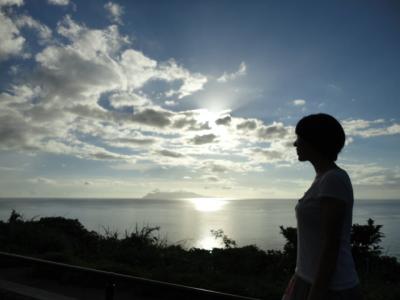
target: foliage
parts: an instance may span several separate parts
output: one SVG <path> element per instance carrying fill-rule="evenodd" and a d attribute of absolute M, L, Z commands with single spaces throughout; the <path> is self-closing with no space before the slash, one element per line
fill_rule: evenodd
<path fill-rule="evenodd" d="M 284 253 L 290 256 L 296 256 L 297 246 L 297 229 L 292 227 L 289 227 L 285 228 L 281 226 L 280 225 L 281 233 L 285 238 L 286 239 L 286 243 L 284 246 Z"/>
<path fill-rule="evenodd" d="M 378 244 L 381 242 L 381 238 L 384 237 L 384 234 L 380 232 L 382 225 L 374 225 L 374 221 L 369 218 L 367 221 L 367 225 L 360 226 L 359 224 L 354 224 L 352 228 L 351 237 L 352 248 L 353 248 L 355 254 L 373 256 L 378 256 L 382 254 L 382 247 Z"/>
<path fill-rule="evenodd" d="M 281 233 L 287 241 L 282 250 L 270 250 L 264 251 L 253 245 L 238 247 L 235 241 L 227 236 L 222 229 L 210 231 L 216 239 L 221 239 L 224 247 L 210 250 L 195 248 L 185 248 L 180 245 L 168 245 L 167 240 L 159 236 L 159 227 L 137 227 L 130 233 L 126 231 L 123 235 L 104 227 L 104 234 L 86 230 L 78 220 L 54 217 L 26 220 L 18 213 L 13 210 L 7 222 L 0 221 L 0 250 L 10 252 L 116 272 L 232 293 L 268 299 L 281 299 L 282 292 L 294 271 L 296 261 L 297 241 L 297 228 L 280 226 Z M 363 291 L 366 300 L 378 299 L 400 299 L 400 265 L 396 258 L 382 255 L 379 244 L 383 235 L 380 231 L 383 225 L 374 225 L 373 220 L 369 219 L 366 225 L 353 224 L 351 239 L 352 250 Z"/>
<path fill-rule="evenodd" d="M 237 247 L 237 246 L 236 242 L 232 239 L 231 239 L 226 235 L 225 235 L 223 230 L 221 229 L 217 229 L 219 230 L 211 230 L 211 234 L 216 238 L 214 239 L 222 239 L 224 246 L 228 249 L 232 248 Z"/>

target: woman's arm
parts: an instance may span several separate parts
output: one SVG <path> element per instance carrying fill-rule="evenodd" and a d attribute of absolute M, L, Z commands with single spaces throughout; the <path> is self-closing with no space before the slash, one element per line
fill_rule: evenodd
<path fill-rule="evenodd" d="M 326 293 L 327 293 L 329 285 L 336 267 L 339 250 L 341 233 L 344 221 L 345 211 L 345 202 L 339 199 L 328 197 L 321 197 L 321 217 L 322 229 L 321 227 L 322 250 L 319 259 L 317 274 L 314 282 L 312 286 L 307 300 L 323 300 Z"/>

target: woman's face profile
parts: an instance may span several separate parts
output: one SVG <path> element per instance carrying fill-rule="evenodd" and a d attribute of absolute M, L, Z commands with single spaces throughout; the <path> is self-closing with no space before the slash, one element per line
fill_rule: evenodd
<path fill-rule="evenodd" d="M 313 147 L 305 140 L 299 136 L 297 134 L 297 138 L 296 140 L 293 144 L 294 147 L 296 147 L 296 151 L 298 156 L 298 160 L 301 161 L 307 161 L 312 157 L 315 155 L 315 151 Z"/>

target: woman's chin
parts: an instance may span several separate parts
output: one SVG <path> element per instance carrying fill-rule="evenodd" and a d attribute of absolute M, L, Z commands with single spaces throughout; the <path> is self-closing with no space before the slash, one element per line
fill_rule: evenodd
<path fill-rule="evenodd" d="M 298 161 L 306 161 L 306 159 L 304 157 L 298 156 Z"/>

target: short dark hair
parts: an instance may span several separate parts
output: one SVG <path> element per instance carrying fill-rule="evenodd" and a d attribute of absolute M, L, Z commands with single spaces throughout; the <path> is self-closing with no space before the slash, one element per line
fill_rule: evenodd
<path fill-rule="evenodd" d="M 335 118 L 330 115 L 322 113 L 312 114 L 304 117 L 296 124 L 295 133 L 313 146 L 318 152 L 331 161 L 336 161 L 339 153 L 342 149 L 345 143 L 345 133 L 343 128 L 339 122 Z"/>

